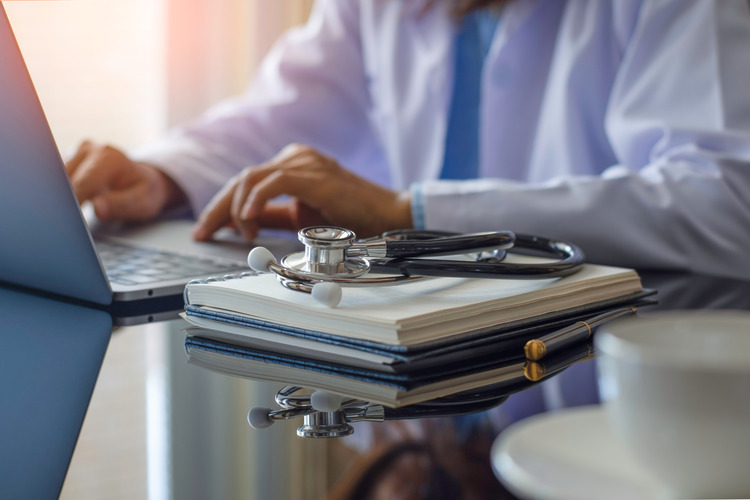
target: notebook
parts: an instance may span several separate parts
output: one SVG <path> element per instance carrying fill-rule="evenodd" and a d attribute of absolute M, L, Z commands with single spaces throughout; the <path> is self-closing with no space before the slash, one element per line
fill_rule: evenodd
<path fill-rule="evenodd" d="M 12 289 L 0 287 L 0 386 L 0 497 L 7 499 L 49 499 L 58 498 L 111 335 L 112 323 L 110 315 L 103 311 L 42 297 Z"/>
<path fill-rule="evenodd" d="M 560 278 L 529 280 L 435 278 L 397 286 L 376 286 L 344 288 L 343 298 L 337 307 L 329 308 L 315 301 L 310 295 L 282 287 L 272 274 L 191 284 L 186 287 L 186 312 L 188 320 L 195 316 L 218 321 L 236 322 L 239 317 L 245 325 L 253 324 L 256 328 L 315 333 L 396 346 L 411 347 L 449 339 L 481 334 L 502 328 L 542 322 L 561 314 L 577 312 L 614 300 L 642 292 L 640 278 L 634 270 L 616 267 L 585 264 L 579 272 Z M 540 258 L 511 255 L 508 259 L 527 261 Z"/>
<path fill-rule="evenodd" d="M 162 312 L 173 318 L 182 305 L 181 292 L 190 278 L 228 273 L 246 267 L 245 260 L 248 248 L 229 238 L 221 245 L 190 243 L 190 221 L 167 221 L 153 227 L 137 227 L 114 232 L 110 226 L 94 231 L 107 241 L 106 250 L 98 251 L 66 174 L 65 169 L 3 7 L 0 4 L 0 174 L 0 263 L 0 281 L 102 305 L 117 304 L 112 308 L 116 317 L 127 318 L 125 324 L 158 319 L 155 313 Z M 292 241 L 270 237 L 258 242 L 273 249 L 289 248 Z M 136 259 L 118 270 L 107 258 L 121 259 L 128 252 Z"/>
<path fill-rule="evenodd" d="M 530 339 L 536 339 L 609 311 L 652 305 L 656 302 L 647 297 L 654 292 L 648 290 L 644 292 L 590 304 L 585 307 L 564 311 L 528 321 L 522 321 L 484 331 L 472 332 L 451 338 L 407 346 L 385 344 L 296 328 L 267 325 L 260 327 L 252 319 L 226 313 L 219 313 L 188 305 L 189 314 L 182 315 L 192 326 L 185 331 L 188 335 L 225 343 L 239 347 L 247 347 L 276 353 L 280 355 L 299 356 L 321 361 L 359 367 L 378 372 L 405 373 L 439 367 L 456 362 L 464 362 L 483 355 L 491 355 L 498 359 L 525 355 L 524 346 Z"/>

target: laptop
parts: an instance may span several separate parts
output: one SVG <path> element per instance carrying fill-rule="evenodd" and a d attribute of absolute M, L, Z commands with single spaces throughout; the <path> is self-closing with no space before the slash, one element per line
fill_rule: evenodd
<path fill-rule="evenodd" d="M 19 49 L 4 9 L 0 3 L 0 281 L 108 307 L 123 325 L 172 317 L 175 311 L 182 308 L 181 295 L 186 283 L 192 279 L 248 271 L 245 260 L 249 247 L 229 232 L 219 235 L 217 243 L 196 243 L 190 237 L 192 221 L 164 221 L 143 226 L 127 227 L 107 226 L 90 228 L 74 194 L 39 100 Z M 298 246 L 289 234 L 287 238 L 271 235 L 255 241 L 278 255 L 295 250 Z"/>
<path fill-rule="evenodd" d="M 112 328 L 111 316 L 104 311 L 55 300 L 0 286 L 0 320 L 2 324 L 2 347 L 0 351 L 0 466 L 0 497 L 10 499 L 53 499 L 59 496 L 109 341 Z"/>

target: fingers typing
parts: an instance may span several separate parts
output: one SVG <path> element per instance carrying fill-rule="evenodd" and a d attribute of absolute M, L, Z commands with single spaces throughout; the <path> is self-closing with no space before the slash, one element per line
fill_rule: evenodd
<path fill-rule="evenodd" d="M 68 160 L 65 164 L 66 172 L 70 178 L 74 174 L 78 167 L 90 152 L 93 145 L 89 140 L 84 140 L 79 146 L 73 157 Z"/>

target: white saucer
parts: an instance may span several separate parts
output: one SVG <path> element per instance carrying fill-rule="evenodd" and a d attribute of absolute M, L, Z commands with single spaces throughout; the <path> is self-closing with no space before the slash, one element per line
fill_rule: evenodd
<path fill-rule="evenodd" d="M 511 491 L 523 498 L 556 499 L 642 499 L 665 498 L 667 491 L 645 470 L 639 466 L 613 433 L 603 409 L 599 406 L 585 406 L 531 417 L 513 425 L 501 433 L 492 448 L 492 463 L 496 474 Z"/>

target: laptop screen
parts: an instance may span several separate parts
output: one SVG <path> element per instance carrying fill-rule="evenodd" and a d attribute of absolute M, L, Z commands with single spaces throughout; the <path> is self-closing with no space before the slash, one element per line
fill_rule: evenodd
<path fill-rule="evenodd" d="M 0 176 L 0 281 L 21 285 L 102 304 L 110 304 L 112 295 L 99 261 L 46 119 L 13 34 L 5 10 L 0 3 Z"/>

